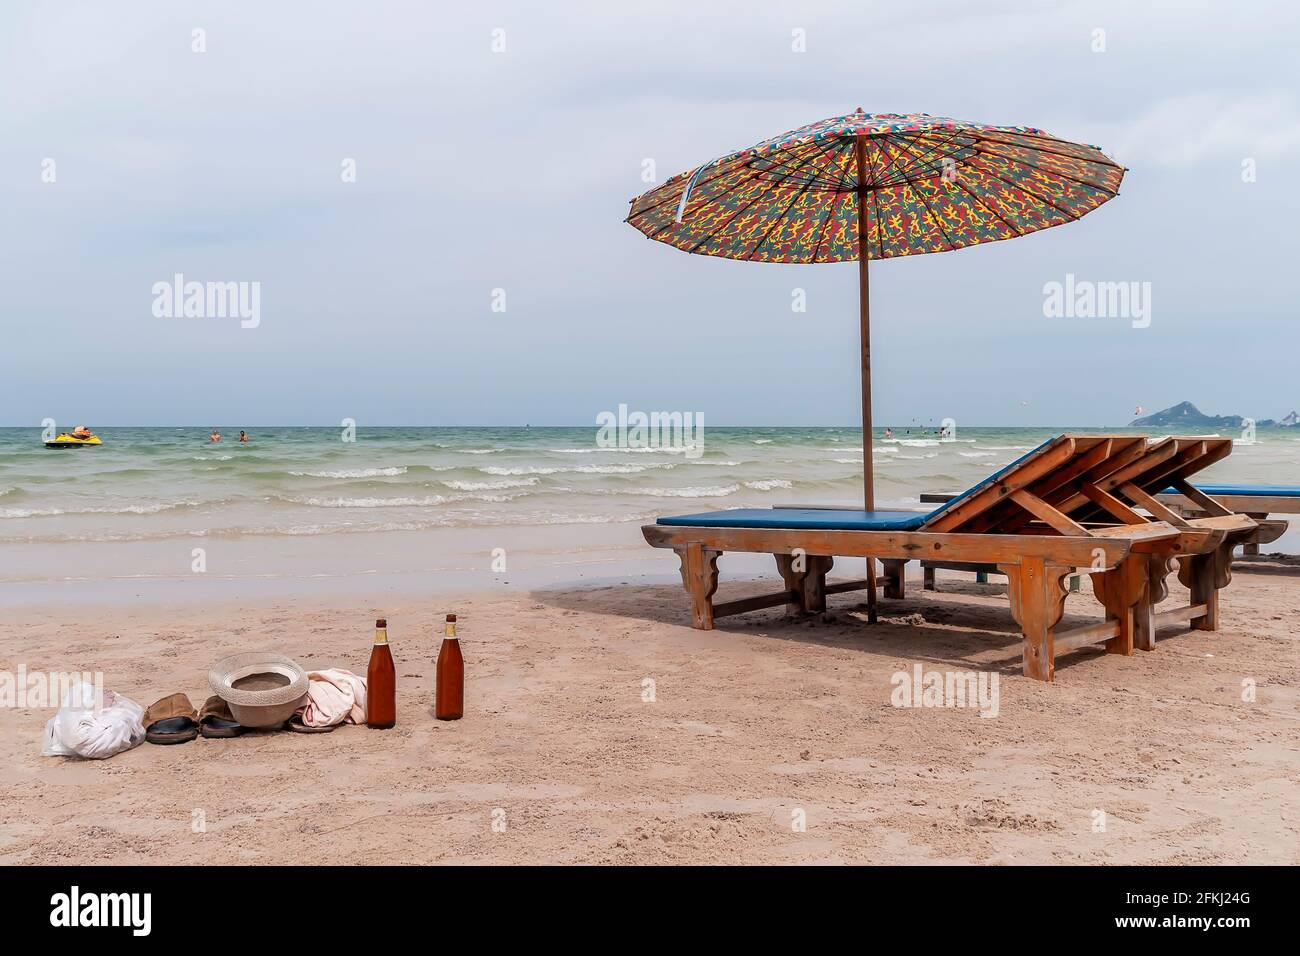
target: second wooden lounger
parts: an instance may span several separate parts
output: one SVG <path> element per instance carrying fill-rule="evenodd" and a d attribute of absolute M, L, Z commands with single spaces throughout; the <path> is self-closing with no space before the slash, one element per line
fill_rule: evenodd
<path fill-rule="evenodd" d="M 1195 488 L 1228 512 L 1244 514 L 1257 521 L 1259 529 L 1255 536 L 1243 543 L 1243 555 L 1258 555 L 1260 546 L 1274 542 L 1285 533 L 1287 525 L 1286 519 L 1268 520 L 1271 515 L 1300 514 L 1300 486 L 1238 485 L 1219 485 L 1197 484 Z M 1172 486 L 1156 495 L 1157 499 L 1188 517 L 1193 517 L 1209 513 L 1203 502 L 1192 498 L 1176 487 Z"/>

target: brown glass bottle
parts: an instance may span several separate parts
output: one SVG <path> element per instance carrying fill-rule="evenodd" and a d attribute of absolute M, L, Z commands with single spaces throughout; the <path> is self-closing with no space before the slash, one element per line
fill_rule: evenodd
<path fill-rule="evenodd" d="M 437 661 L 435 715 L 438 720 L 454 720 L 463 717 L 464 670 L 463 660 L 456 632 L 456 614 L 448 614 L 446 618 L 446 630 Z"/>
<path fill-rule="evenodd" d="M 395 724 L 396 709 L 395 690 L 396 679 L 394 662 L 388 642 L 385 619 L 377 619 L 376 624 L 376 633 L 367 673 L 367 725 L 372 728 L 381 729 L 392 728 Z"/>

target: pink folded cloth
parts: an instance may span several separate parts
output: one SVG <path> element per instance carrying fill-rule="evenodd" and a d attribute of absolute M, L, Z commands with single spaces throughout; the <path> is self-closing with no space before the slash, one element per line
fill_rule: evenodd
<path fill-rule="evenodd" d="M 309 727 L 323 727 L 348 722 L 364 725 L 366 717 L 366 679 L 342 668 L 308 672 L 307 701 L 295 712 L 301 717 L 303 724 Z"/>

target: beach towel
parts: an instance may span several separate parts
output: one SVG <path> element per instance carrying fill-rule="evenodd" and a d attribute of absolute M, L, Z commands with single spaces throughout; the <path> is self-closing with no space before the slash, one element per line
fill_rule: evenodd
<path fill-rule="evenodd" d="M 295 712 L 301 717 L 303 724 L 309 727 L 323 727 L 348 722 L 364 725 L 366 718 L 366 679 L 342 668 L 308 672 L 307 702 Z"/>
<path fill-rule="evenodd" d="M 103 759 L 139 745 L 145 739 L 144 708 L 128 698 L 110 691 L 103 692 L 102 707 L 96 707 L 95 690 L 90 684 L 82 683 L 69 689 L 59 710 L 45 725 L 42 756 L 77 756 L 90 759 Z"/>

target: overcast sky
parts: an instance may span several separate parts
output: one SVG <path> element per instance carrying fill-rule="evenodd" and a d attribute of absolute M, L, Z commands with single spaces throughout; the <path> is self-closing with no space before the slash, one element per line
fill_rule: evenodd
<path fill-rule="evenodd" d="M 659 181 L 729 151 L 861 105 L 869 112 L 924 112 L 995 124 L 1026 124 L 1100 147 L 1129 168 L 1120 197 L 1079 221 L 1008 242 L 872 264 L 876 423 L 953 418 L 964 424 L 1104 425 L 1187 399 L 1209 412 L 1278 418 L 1300 404 L 1296 279 L 1300 249 L 1300 17 L 1296 3 L 1094 2 L 579 3 L 15 2 L 0 9 L 0 423 L 183 424 L 335 424 L 346 415 L 366 424 L 585 424 L 614 407 L 701 411 L 709 424 L 857 424 L 857 265 L 763 265 L 690 256 L 647 239 L 622 221 L 651 159 Z M 260 325 L 243 329 L 238 319 L 156 318 L 152 287 L 179 272 L 189 280 L 260 282 Z M 1043 286 L 1070 273 L 1083 280 L 1151 282 L 1151 320 L 1045 318 Z M 806 289 L 807 312 L 791 312 L 793 289 Z M 506 312 L 492 312 L 493 289 L 505 289 Z M 1254 160 L 1255 182 L 1243 182 L 1243 160 Z M 356 160 L 356 182 L 341 176 L 346 159 Z"/>

